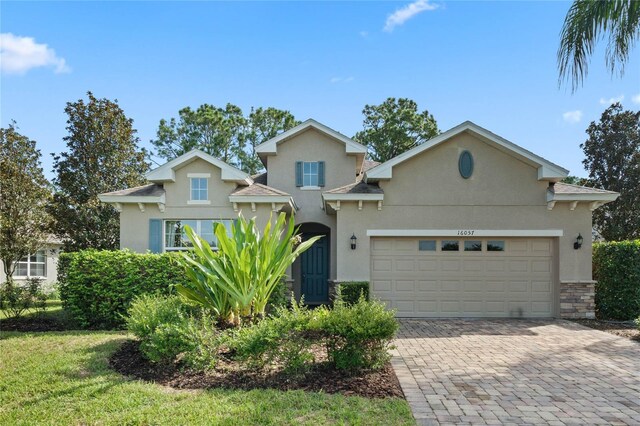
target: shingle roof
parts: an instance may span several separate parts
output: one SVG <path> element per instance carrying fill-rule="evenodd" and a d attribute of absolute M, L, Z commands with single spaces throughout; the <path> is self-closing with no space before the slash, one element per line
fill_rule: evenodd
<path fill-rule="evenodd" d="M 267 172 L 262 172 L 264 173 L 261 173 L 251 176 L 254 182 L 255 183 L 265 185 L 267 185 Z"/>
<path fill-rule="evenodd" d="M 106 193 L 100 195 L 119 196 L 159 196 L 164 195 L 165 191 L 162 185 L 152 183 L 145 185 L 112 192 Z"/>
<path fill-rule="evenodd" d="M 559 194 L 615 194 L 615 192 L 596 188 L 587 187 L 576 185 L 559 182 L 552 185 L 554 186 L 549 188 L 553 192 Z"/>
<path fill-rule="evenodd" d="M 249 196 L 291 196 L 287 193 L 260 183 L 254 183 L 254 184 L 247 186 L 238 187 L 233 191 L 232 195 Z"/>
<path fill-rule="evenodd" d="M 360 181 L 354 183 L 337 188 L 326 191 L 324 193 L 333 194 L 380 194 L 384 193 L 382 189 L 377 185 L 373 184 L 368 184 Z"/>
<path fill-rule="evenodd" d="M 382 163 L 372 160 L 365 159 L 363 162 L 362 168 L 362 172 L 365 172 L 377 166 Z"/>

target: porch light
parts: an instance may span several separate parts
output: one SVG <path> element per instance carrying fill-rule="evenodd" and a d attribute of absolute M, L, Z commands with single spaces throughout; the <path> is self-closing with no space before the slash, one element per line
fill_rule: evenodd
<path fill-rule="evenodd" d="M 578 238 L 577 236 L 576 241 L 574 244 L 574 249 L 580 249 L 583 243 L 583 238 L 579 232 Z"/>
<path fill-rule="evenodd" d="M 354 250 L 356 249 L 356 246 L 357 238 L 354 233 L 350 239 L 351 245 L 351 249 Z"/>

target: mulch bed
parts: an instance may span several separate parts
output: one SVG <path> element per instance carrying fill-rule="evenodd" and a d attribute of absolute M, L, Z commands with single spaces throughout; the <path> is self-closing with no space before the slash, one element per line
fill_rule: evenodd
<path fill-rule="evenodd" d="M 222 359 L 213 371 L 203 372 L 181 369 L 179 365 L 166 365 L 154 364 L 145 359 L 140 350 L 138 341 L 128 340 L 111 356 L 109 363 L 111 368 L 123 375 L 157 383 L 179 389 L 204 389 L 219 388 L 249 390 L 256 389 L 300 390 L 333 394 L 338 393 L 347 396 L 360 396 L 370 398 L 405 397 L 390 362 L 381 370 L 367 371 L 352 375 L 333 369 L 326 363 L 321 363 L 303 377 L 292 378 L 277 372 L 264 372 L 240 370 L 237 364 L 232 361 Z"/>
<path fill-rule="evenodd" d="M 43 315 L 41 316 L 36 315 L 34 316 L 11 318 L 0 318 L 0 331 L 35 332 L 64 331 L 68 330 L 68 324 L 57 318 Z"/>
<path fill-rule="evenodd" d="M 587 327 L 603 331 L 633 340 L 640 343 L 640 330 L 631 322 L 615 322 L 592 319 L 578 319 L 573 321 Z"/>

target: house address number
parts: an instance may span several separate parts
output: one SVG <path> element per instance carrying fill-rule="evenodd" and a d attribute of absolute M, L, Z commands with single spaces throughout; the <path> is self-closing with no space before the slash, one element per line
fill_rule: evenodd
<path fill-rule="evenodd" d="M 473 236 L 475 232 L 474 230 L 458 230 L 457 233 L 458 236 Z"/>

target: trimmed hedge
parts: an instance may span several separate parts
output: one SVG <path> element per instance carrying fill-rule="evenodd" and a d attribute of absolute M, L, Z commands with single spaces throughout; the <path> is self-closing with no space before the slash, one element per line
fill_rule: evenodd
<path fill-rule="evenodd" d="M 369 300 L 369 282 L 363 281 L 365 282 L 345 282 L 339 283 L 339 293 L 343 301 L 348 304 L 355 304 L 359 299 L 361 292 L 364 296 L 365 300 Z"/>
<path fill-rule="evenodd" d="M 628 241 L 597 243 L 593 244 L 593 276 L 597 281 L 595 298 L 597 315 L 599 319 L 622 320 L 628 320 L 640 317 L 640 240 Z"/>
<path fill-rule="evenodd" d="M 119 251 L 108 251 L 87 250 L 61 254 L 58 263 L 58 278 L 60 295 L 64 307 L 81 327 L 90 328 L 122 328 L 125 322 L 123 318 L 135 297 L 144 294 L 170 294 L 176 284 L 186 284 L 187 279 L 183 269 L 174 259 L 176 255 L 172 253 L 156 254 L 140 254 L 125 250 Z"/>

